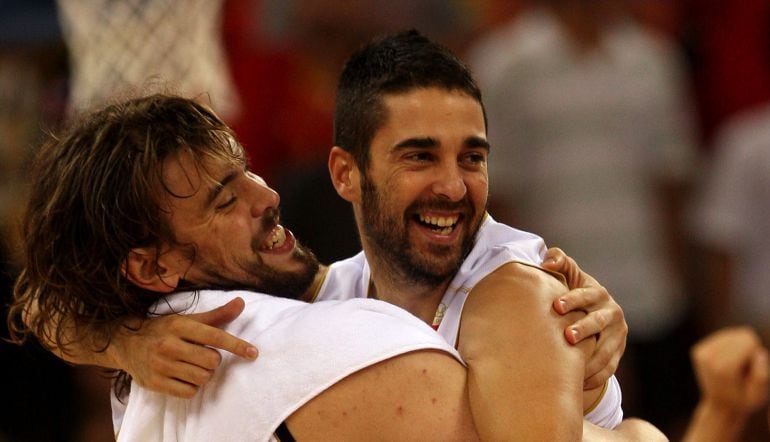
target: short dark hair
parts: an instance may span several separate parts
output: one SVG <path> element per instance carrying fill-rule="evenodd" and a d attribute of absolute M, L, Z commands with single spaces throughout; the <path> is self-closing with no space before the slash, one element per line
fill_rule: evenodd
<path fill-rule="evenodd" d="M 7 320 L 15 339 L 20 343 L 30 332 L 55 343 L 62 349 L 73 342 L 64 342 L 64 330 L 57 324 L 65 318 L 77 333 L 72 341 L 109 343 L 117 326 L 128 317 L 145 317 L 149 308 L 161 296 L 132 285 L 123 274 L 123 265 L 131 249 L 137 247 L 154 247 L 157 258 L 162 244 L 186 246 L 192 260 L 195 254 L 194 245 L 178 244 L 167 220 L 166 193 L 176 197 L 186 197 L 172 194 L 163 178 L 164 160 L 183 151 L 189 153 L 202 175 L 210 179 L 202 163 L 203 158 L 220 158 L 246 167 L 245 155 L 230 129 L 208 108 L 192 100 L 170 95 L 158 94 L 115 104 L 80 117 L 58 137 L 52 136 L 39 150 L 33 163 L 31 194 L 23 221 L 22 249 L 22 270 L 14 288 L 14 300 Z M 21 321 L 26 311 L 36 311 L 27 325 Z"/>
<path fill-rule="evenodd" d="M 364 171 L 368 168 L 370 143 L 375 133 L 388 117 L 382 101 L 385 95 L 407 92 L 413 89 L 435 87 L 461 91 L 478 101 L 484 110 L 480 91 L 471 74 L 470 69 L 447 49 L 425 37 L 414 29 L 375 40 L 353 54 L 346 63 L 338 84 L 334 120 L 334 144 L 353 154 L 358 167 Z"/>

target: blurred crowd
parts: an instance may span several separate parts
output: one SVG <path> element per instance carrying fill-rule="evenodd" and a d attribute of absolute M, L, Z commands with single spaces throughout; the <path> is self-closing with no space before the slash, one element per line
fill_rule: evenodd
<path fill-rule="evenodd" d="M 331 145 L 333 103 L 337 77 L 348 54 L 374 36 L 413 27 L 458 53 L 471 66 L 484 96 L 492 148 L 490 160 L 490 213 L 499 220 L 543 236 L 549 245 L 560 247 L 605 285 L 624 309 L 630 329 L 627 348 L 619 373 L 626 415 L 646 418 L 675 440 L 681 437 L 699 397 L 688 351 L 708 333 L 731 324 L 749 324 L 770 344 L 770 211 L 770 3 L 765 0 L 719 1 L 707 0 L 249 0 L 3 0 L 0 15 L 0 305 L 6 306 L 12 291 L 19 218 L 24 202 L 26 165 L 39 141 L 76 112 L 121 96 L 159 87 L 206 100 L 235 130 L 251 158 L 251 167 L 282 195 L 282 220 L 327 263 L 360 251 L 350 207 L 336 195 L 328 177 L 326 158 Z M 96 369 L 68 367 L 31 343 L 22 349 L 0 341 L 0 386 L 6 410 L 0 417 L 0 441 L 94 441 L 111 439 L 107 376 Z M 763 410 L 750 423 L 743 440 L 768 440 L 767 420 Z"/>

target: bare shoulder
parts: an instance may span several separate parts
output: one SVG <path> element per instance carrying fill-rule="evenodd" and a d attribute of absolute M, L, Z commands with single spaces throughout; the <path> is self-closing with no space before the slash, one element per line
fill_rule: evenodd
<path fill-rule="evenodd" d="M 524 293 L 546 299 L 553 299 L 557 296 L 567 291 L 566 285 L 553 274 L 539 267 L 517 262 L 511 262 L 503 265 L 485 277 L 473 288 L 472 292 L 481 292 L 485 290 L 498 289 L 508 293 Z"/>
<path fill-rule="evenodd" d="M 287 423 L 294 436 L 299 440 L 379 440 L 470 441 L 477 440 L 468 403 L 465 368 L 451 356 L 442 352 L 430 350 L 422 350 L 404 354 L 365 368 L 343 379 L 306 404 L 288 419 Z"/>
<path fill-rule="evenodd" d="M 471 290 L 463 310 L 460 331 L 461 341 L 477 330 L 483 335 L 489 332 L 488 328 L 496 328 L 503 324 L 524 330 L 538 330 L 538 325 L 545 326 L 552 323 L 556 332 L 560 337 L 563 329 L 578 317 L 560 316 L 552 308 L 553 301 L 559 296 L 567 292 L 566 286 L 558 279 L 542 269 L 519 263 L 509 263 L 502 266 L 484 278 Z"/>
<path fill-rule="evenodd" d="M 582 385 L 584 360 L 585 356 L 582 350 L 570 347 L 562 333 L 572 319 L 558 314 L 552 307 L 553 301 L 568 290 L 559 280 L 542 270 L 519 263 L 508 263 L 480 281 L 469 294 L 462 312 L 458 342 L 458 349 L 468 366 L 469 395 L 476 424 L 483 438 L 493 440 L 510 439 L 511 434 L 526 434 L 529 440 L 578 440 L 582 427 Z"/>

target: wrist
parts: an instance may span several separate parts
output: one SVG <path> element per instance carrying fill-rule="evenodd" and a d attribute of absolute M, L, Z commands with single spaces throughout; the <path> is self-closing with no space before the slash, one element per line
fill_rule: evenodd
<path fill-rule="evenodd" d="M 742 430 L 744 427 L 748 417 L 744 410 L 716 400 L 703 398 L 698 404 L 695 410 L 688 434 L 686 441 L 733 441 L 738 440 Z"/>
<path fill-rule="evenodd" d="M 131 337 L 141 325 L 141 320 L 132 318 L 125 320 L 113 330 L 110 339 L 104 350 L 105 358 L 101 365 L 106 368 L 117 369 L 127 371 L 126 365 L 124 362 L 124 357 L 127 353 L 126 348 L 130 345 Z"/>

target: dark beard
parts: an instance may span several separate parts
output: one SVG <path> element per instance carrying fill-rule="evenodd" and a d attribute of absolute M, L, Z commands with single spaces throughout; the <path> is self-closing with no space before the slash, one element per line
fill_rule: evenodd
<path fill-rule="evenodd" d="M 458 202 L 452 202 L 444 200 L 416 201 L 406 209 L 402 220 L 387 219 L 382 208 L 383 202 L 376 187 L 364 172 L 361 177 L 363 222 L 361 228 L 362 233 L 376 248 L 375 254 L 408 282 L 431 287 L 437 286 L 454 276 L 473 247 L 479 225 L 471 226 L 470 230 L 463 240 L 459 254 L 444 266 L 439 265 L 414 250 L 409 240 L 408 229 L 399 230 L 401 226 L 408 226 L 410 215 L 423 208 L 450 210 L 460 210 L 466 222 L 471 222 L 475 217 L 475 211 L 468 198 Z M 445 245 L 433 245 L 430 250 L 431 256 L 444 256 L 452 254 L 452 247 Z"/>
<path fill-rule="evenodd" d="M 216 289 L 223 290 L 245 290 L 254 291 L 274 296 L 292 299 L 298 299 L 302 297 L 312 284 L 319 269 L 319 262 L 312 251 L 297 243 L 296 249 L 293 253 L 292 258 L 303 265 L 301 271 L 285 271 L 273 269 L 260 260 L 248 269 L 249 281 L 238 281 L 221 273 L 216 265 L 208 263 L 200 263 L 200 268 L 204 275 L 205 282 L 194 284 L 184 280 L 179 286 L 180 290 Z"/>
<path fill-rule="evenodd" d="M 298 246 L 293 255 L 294 260 L 303 264 L 303 270 L 299 272 L 279 271 L 263 265 L 260 269 L 258 269 L 253 273 L 259 273 L 258 278 L 258 283 L 255 288 L 258 291 L 275 296 L 293 299 L 298 299 L 304 295 L 310 287 L 314 280 L 319 268 L 319 263 L 313 252 L 303 247 Z"/>

